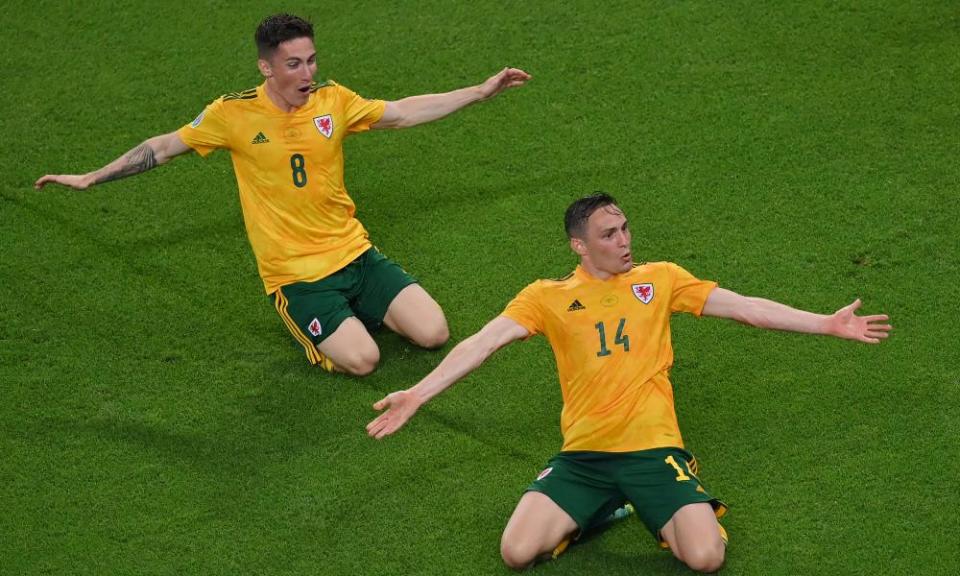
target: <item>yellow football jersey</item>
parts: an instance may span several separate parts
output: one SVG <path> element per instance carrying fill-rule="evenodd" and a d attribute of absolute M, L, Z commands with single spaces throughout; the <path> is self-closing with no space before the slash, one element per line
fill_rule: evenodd
<path fill-rule="evenodd" d="M 203 156 L 218 148 L 230 149 L 247 233 L 258 263 L 258 269 L 268 294 L 287 284 L 321 279 L 344 267 L 371 246 L 366 230 L 354 216 L 355 206 L 344 185 L 342 142 L 348 134 L 367 130 L 383 116 L 385 101 L 365 99 L 332 81 L 321 85 L 315 84 L 307 104 L 289 114 L 276 107 L 266 94 L 264 85 L 242 92 L 224 95 L 213 102 L 192 122 L 178 130 L 179 138 Z"/>
<path fill-rule="evenodd" d="M 699 316 L 708 296 L 717 283 L 699 280 L 674 263 L 660 262 L 635 266 L 632 270 L 605 280 L 594 278 L 581 267 L 562 280 L 539 280 L 526 287 L 506 308 L 502 314 L 525 327 L 532 334 L 544 334 L 549 341 L 556 359 L 564 404 L 561 419 L 564 451 L 626 452 L 662 447 L 684 447 L 674 408 L 673 390 L 668 377 L 673 360 L 669 321 L 672 313 L 688 312 Z"/>

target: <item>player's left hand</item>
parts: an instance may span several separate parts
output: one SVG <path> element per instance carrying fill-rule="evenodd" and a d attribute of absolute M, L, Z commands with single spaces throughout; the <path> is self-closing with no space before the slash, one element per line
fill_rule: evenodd
<path fill-rule="evenodd" d="M 494 97 L 506 89 L 521 86 L 527 82 L 532 77 L 527 73 L 521 69 L 511 68 L 504 68 L 500 72 L 489 78 L 480 85 L 480 90 L 483 101 Z"/>
<path fill-rule="evenodd" d="M 378 440 L 393 433 L 401 427 L 414 415 L 421 403 L 414 393 L 407 390 L 402 390 L 390 394 L 373 405 L 374 410 L 386 410 L 366 426 L 368 435 Z"/>
<path fill-rule="evenodd" d="M 855 311 L 861 306 L 861 302 L 858 298 L 851 304 L 840 309 L 828 318 L 828 333 L 841 338 L 856 340 L 867 343 L 876 344 L 888 337 L 892 326 L 886 323 L 889 319 L 887 315 L 856 316 Z"/>

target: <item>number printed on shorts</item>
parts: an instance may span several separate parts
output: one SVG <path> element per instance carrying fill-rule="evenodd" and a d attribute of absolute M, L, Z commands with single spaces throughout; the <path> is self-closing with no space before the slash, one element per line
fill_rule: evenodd
<path fill-rule="evenodd" d="M 305 162 L 303 156 L 300 154 L 295 154 L 291 156 L 290 161 L 292 172 L 292 176 L 294 185 L 301 188 L 307 184 L 307 175 L 305 169 Z"/>
<path fill-rule="evenodd" d="M 669 465 L 675 469 L 677 473 L 676 480 L 677 482 L 691 480 L 691 476 L 695 476 L 691 470 L 690 472 L 689 462 L 684 461 L 684 463 L 690 476 L 684 473 L 683 469 L 681 467 L 676 461 L 673 455 L 669 455 L 671 456 L 666 457 L 664 461 Z"/>

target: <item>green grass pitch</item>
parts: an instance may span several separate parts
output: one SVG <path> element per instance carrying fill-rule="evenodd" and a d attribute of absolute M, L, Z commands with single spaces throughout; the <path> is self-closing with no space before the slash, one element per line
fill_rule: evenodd
<path fill-rule="evenodd" d="M 419 278 L 447 311 L 454 344 L 480 327 L 533 278 L 561 276 L 576 264 L 562 233 L 562 210 L 575 197 L 600 188 L 617 196 L 632 222 L 635 253 L 644 260 L 670 260 L 736 291 L 827 313 L 861 296 L 867 313 L 890 313 L 895 334 L 881 346 L 754 330 L 725 321 L 676 318 L 674 381 L 681 427 L 712 492 L 730 502 L 728 575 L 960 574 L 956 488 L 960 470 L 960 347 L 956 329 L 960 296 L 960 15 L 955 2 L 556 2 L 254 2 L 76 3 L 15 0 L 5 3 L 0 159 L 0 574 L 464 574 L 506 574 L 498 553 L 499 535 L 523 488 L 558 448 L 560 396 L 551 352 L 542 338 L 514 345 L 423 410 L 400 434 L 378 444 L 364 435 L 372 404 L 387 392 L 414 384 L 443 357 L 381 333 L 382 366 L 360 381 L 311 369 L 264 295 L 244 231 L 228 154 L 188 155 L 152 172 L 80 192 L 31 186 L 45 172 L 85 172 L 103 165 L 147 138 L 183 126 L 217 95 L 259 84 L 251 35 L 267 13 L 288 9 L 315 22 L 320 72 L 366 96 L 390 99 L 477 83 L 507 64 L 534 75 L 529 85 L 430 126 L 353 137 L 346 144 L 347 185 L 376 244 Z M 535 571 L 540 574 L 684 574 L 633 518 Z"/>

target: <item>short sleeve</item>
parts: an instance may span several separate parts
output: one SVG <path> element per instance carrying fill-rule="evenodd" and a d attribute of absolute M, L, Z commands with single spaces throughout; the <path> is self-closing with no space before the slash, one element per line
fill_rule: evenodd
<path fill-rule="evenodd" d="M 704 305 L 709 295 L 717 286 L 717 282 L 701 280 L 695 277 L 683 268 L 670 262 L 669 267 L 672 280 L 672 287 L 670 304 L 672 312 L 685 312 L 700 316 Z"/>
<path fill-rule="evenodd" d="M 535 282 L 522 290 L 506 307 L 502 315 L 513 320 L 525 328 L 532 335 L 542 333 L 544 322 L 541 303 L 539 282 Z"/>
<path fill-rule="evenodd" d="M 355 133 L 369 130 L 371 126 L 381 119 L 384 113 L 386 104 L 384 100 L 369 100 L 364 98 L 347 88 L 339 85 L 337 87 L 340 92 L 340 98 L 343 103 L 344 114 L 346 118 L 348 133 Z"/>
<path fill-rule="evenodd" d="M 178 130 L 178 134 L 183 142 L 195 150 L 202 156 L 206 156 L 215 149 L 229 148 L 229 134 L 228 127 L 223 109 L 223 103 L 222 98 L 216 100 L 209 105 L 191 122 Z"/>

